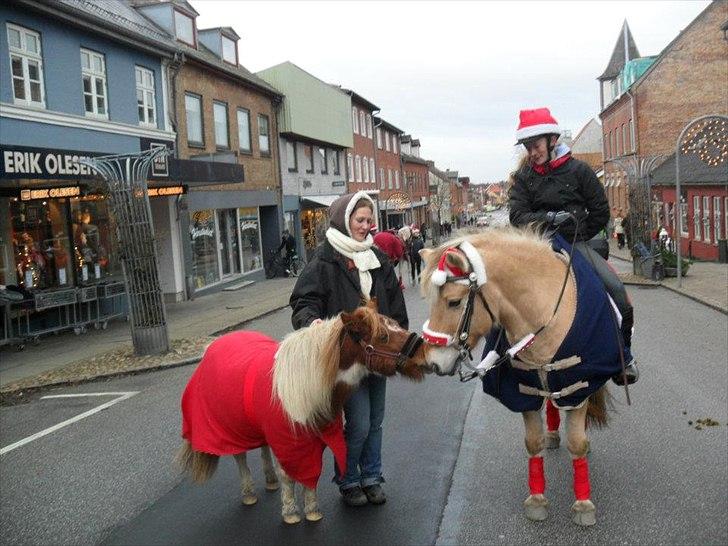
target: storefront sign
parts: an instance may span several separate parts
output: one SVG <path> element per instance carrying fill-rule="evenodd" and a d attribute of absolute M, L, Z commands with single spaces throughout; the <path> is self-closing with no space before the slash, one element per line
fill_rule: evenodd
<path fill-rule="evenodd" d="M 341 180 L 342 181 L 333 181 L 332 183 L 332 187 L 341 187 L 345 186 L 345 181 Z"/>
<path fill-rule="evenodd" d="M 43 179 L 69 179 L 96 178 L 96 171 L 89 166 L 81 164 L 79 160 L 100 156 L 105 154 L 68 150 L 59 150 L 13 146 L 0 146 L 0 179 L 16 179 L 20 178 Z"/>
<path fill-rule="evenodd" d="M 53 198 L 62 198 L 79 196 L 81 192 L 79 186 L 71 186 L 67 187 L 50 188 L 36 189 L 21 189 L 20 196 L 21 201 L 35 200 Z"/>
<path fill-rule="evenodd" d="M 167 186 L 169 187 L 148 188 L 148 193 L 149 197 L 166 196 L 177 195 L 181 195 L 186 193 L 184 186 Z"/>
<path fill-rule="evenodd" d="M 169 164 L 168 159 L 169 155 L 167 154 L 155 159 L 151 166 L 150 173 L 150 178 L 169 178 Z M 158 148 L 167 148 L 171 150 L 173 147 L 173 143 L 165 141 L 156 141 L 145 138 L 140 138 L 140 147 L 141 151 Z"/>
<path fill-rule="evenodd" d="M 405 193 L 401 192 L 391 194 L 385 201 L 387 211 L 390 210 L 403 211 L 407 209 L 411 206 L 411 201 L 409 196 Z"/>

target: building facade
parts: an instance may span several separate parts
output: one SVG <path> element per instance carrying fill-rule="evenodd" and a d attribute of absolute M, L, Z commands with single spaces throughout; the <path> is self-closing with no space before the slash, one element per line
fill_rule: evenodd
<path fill-rule="evenodd" d="M 379 206 L 380 210 L 379 223 L 381 229 L 399 228 L 411 222 L 411 202 L 410 195 L 402 185 L 402 160 L 400 146 L 400 137 L 404 132 L 380 117 L 375 117 L 374 122 L 376 145 L 376 158 L 377 178 L 379 189 Z"/>
<path fill-rule="evenodd" d="M 427 161 L 420 156 L 420 140 L 412 139 L 410 135 L 402 135 L 400 141 L 404 184 L 410 198 L 412 210 L 411 221 L 418 226 L 429 223 L 429 170 Z"/>

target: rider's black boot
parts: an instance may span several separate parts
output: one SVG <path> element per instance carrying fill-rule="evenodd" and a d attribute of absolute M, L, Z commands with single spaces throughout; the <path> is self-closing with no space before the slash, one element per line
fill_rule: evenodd
<path fill-rule="evenodd" d="M 631 353 L 631 342 L 633 325 L 634 323 L 633 309 L 631 306 L 627 309 L 623 310 L 621 333 L 623 338 L 624 346 L 630 348 Z M 634 356 L 633 356 L 632 360 L 626 364 L 625 369 L 627 384 L 634 384 L 639 378 L 639 373 Z M 621 371 L 611 378 L 618 385 L 624 385 L 624 379 Z"/>

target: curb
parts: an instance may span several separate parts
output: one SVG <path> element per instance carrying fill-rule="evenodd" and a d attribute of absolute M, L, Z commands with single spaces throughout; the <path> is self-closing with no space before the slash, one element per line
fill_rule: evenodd
<path fill-rule="evenodd" d="M 177 361 L 104 373 L 104 372 L 95 375 L 51 382 L 5 390 L 0 389 L 0 406 L 11 405 L 25 398 L 25 394 L 31 395 L 36 392 L 49 388 L 79 385 L 96 381 L 163 370 L 196 364 L 200 361 L 203 355 L 202 354 L 192 357 L 188 357 Z M 237 329 L 246 324 L 269 315 L 287 307 L 287 304 L 266 311 L 236 324 L 222 328 L 210 334 L 209 337 L 216 337 Z M 31 379 L 32 377 L 23 379 Z"/>

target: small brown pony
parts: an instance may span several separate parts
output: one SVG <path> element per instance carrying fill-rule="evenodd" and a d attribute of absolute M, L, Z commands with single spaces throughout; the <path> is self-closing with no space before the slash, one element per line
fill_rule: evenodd
<path fill-rule="evenodd" d="M 282 516 L 285 523 L 292 524 L 302 521 L 295 499 L 294 481 L 304 485 L 304 513 L 307 521 L 318 521 L 323 517 L 317 505 L 316 487 L 321 471 L 323 450 L 328 447 L 333 450 L 340 473 L 345 472 L 346 456 L 341 417 L 343 404 L 362 379 L 371 373 L 392 377 L 396 372 L 419 381 L 428 370 L 424 364 L 424 348 L 420 337 L 401 328 L 395 321 L 376 312 L 376 302 L 370 302 L 367 306 L 291 333 L 281 343 L 255 332 L 236 332 L 220 337 L 210 345 L 185 390 L 182 400 L 184 442 L 177 460 L 196 482 L 203 482 L 213 474 L 220 456 L 233 454 L 239 471 L 243 504 L 250 505 L 257 503 L 254 484 L 246 460 L 247 450 L 261 448 L 267 490 L 278 490 L 279 482 L 271 455 L 271 448 L 278 461 L 282 485 Z"/>
<path fill-rule="evenodd" d="M 603 373 L 594 369 L 586 357 L 575 355 L 554 361 L 577 316 L 577 289 L 580 299 L 588 286 L 600 291 L 593 279 L 577 286 L 573 271 L 585 271 L 590 266 L 575 256 L 568 276 L 568 256 L 554 252 L 549 241 L 531 229 L 490 228 L 480 234 L 449 242 L 439 248 L 420 252 L 425 262 L 423 293 L 431 299 L 430 317 L 424 328 L 427 361 L 439 375 L 454 375 L 464 357 L 495 324 L 503 329 L 511 355 L 491 352 L 474 370 L 470 377 L 482 376 L 486 392 L 495 396 L 512 410 L 522 412 L 525 426 L 525 443 L 529 457 L 529 495 L 524 504 L 526 516 L 533 521 L 547 518 L 542 452 L 546 444 L 541 409 L 544 400 L 549 400 L 566 410 L 567 446 L 573 460 L 575 501 L 572 507 L 574 522 L 580 525 L 594 525 L 595 507 L 591 500 L 586 456 L 590 447 L 585 432 L 587 420 L 598 427 L 607 424 L 607 395 L 605 383 L 614 372 Z M 619 364 L 621 346 L 613 328 L 614 318 L 605 294 L 598 292 L 601 311 L 597 329 L 588 330 L 590 338 L 580 346 L 589 347 L 597 342 L 609 345 L 604 357 L 610 369 Z M 528 396 L 518 410 L 500 396 L 503 384 L 518 396 Z M 578 373 L 588 372 L 586 379 L 563 381 L 556 390 L 553 374 Z M 504 374 L 515 370 L 517 377 L 505 385 Z M 523 384 L 523 373 L 536 380 L 532 385 Z"/>

